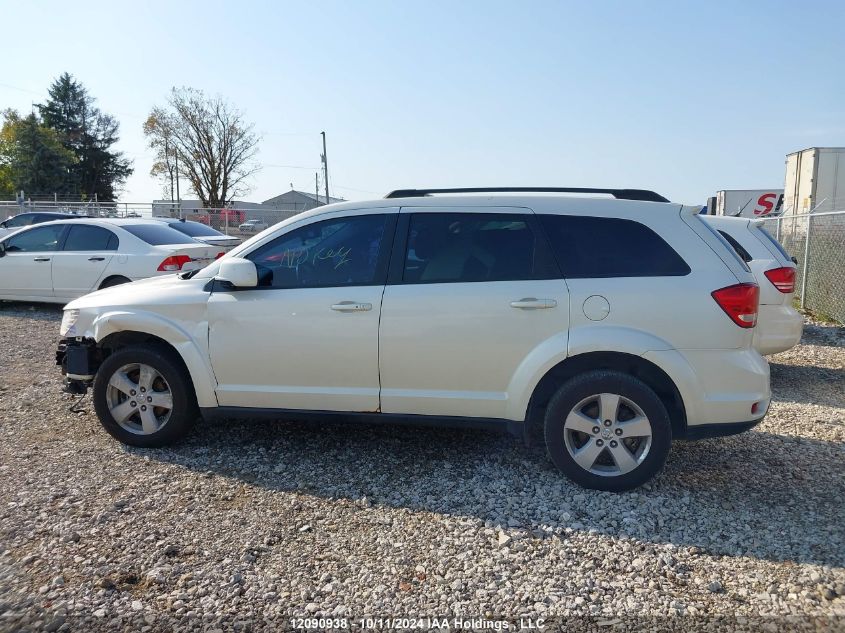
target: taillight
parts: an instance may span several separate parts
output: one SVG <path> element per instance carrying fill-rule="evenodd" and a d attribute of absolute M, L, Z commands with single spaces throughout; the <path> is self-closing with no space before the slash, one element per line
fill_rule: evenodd
<path fill-rule="evenodd" d="M 225 255 L 225 252 L 220 252 L 216 255 L 215 260 L 219 259 Z"/>
<path fill-rule="evenodd" d="M 190 256 L 186 255 L 174 255 L 168 257 L 162 261 L 157 270 L 165 272 L 181 271 L 182 266 L 190 262 L 191 260 Z"/>
<path fill-rule="evenodd" d="M 715 301 L 738 326 L 745 328 L 752 328 L 756 323 L 759 298 L 759 287 L 752 283 L 742 283 L 717 290 L 711 293 Z"/>
<path fill-rule="evenodd" d="M 765 275 L 780 293 L 793 293 L 795 289 L 795 268 L 791 267 L 783 267 L 765 271 Z"/>

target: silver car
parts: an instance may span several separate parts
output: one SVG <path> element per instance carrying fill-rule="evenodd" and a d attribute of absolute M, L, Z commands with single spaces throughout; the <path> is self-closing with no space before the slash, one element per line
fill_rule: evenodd
<path fill-rule="evenodd" d="M 239 231 L 242 233 L 257 233 L 264 230 L 269 226 L 265 221 L 257 219 L 251 219 L 239 225 Z"/>

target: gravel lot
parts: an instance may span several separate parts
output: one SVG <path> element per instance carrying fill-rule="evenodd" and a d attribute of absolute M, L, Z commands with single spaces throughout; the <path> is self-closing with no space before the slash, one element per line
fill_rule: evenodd
<path fill-rule="evenodd" d="M 203 424 L 175 450 L 141 450 L 122 447 L 101 430 L 87 399 L 78 414 L 69 410 L 73 400 L 60 392 L 60 375 L 53 358 L 61 312 L 57 308 L 0 302 L 0 630 L 278 630 L 298 616 L 347 617 L 354 626 L 361 617 L 485 616 L 492 619 L 545 618 L 550 629 L 618 631 L 659 626 L 667 630 L 844 630 L 845 617 L 845 328 L 808 323 L 801 346 L 771 359 L 775 401 L 765 422 L 752 432 L 731 438 L 675 444 L 663 474 L 645 489 L 619 495 L 582 490 L 559 475 L 539 448 L 527 448 L 509 437 L 486 433 L 392 427 L 260 422 Z"/>

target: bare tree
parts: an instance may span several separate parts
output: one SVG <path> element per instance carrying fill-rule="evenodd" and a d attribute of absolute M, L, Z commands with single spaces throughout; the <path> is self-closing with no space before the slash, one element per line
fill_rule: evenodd
<path fill-rule="evenodd" d="M 156 158 L 150 170 L 150 176 L 163 179 L 162 188 L 165 196 L 173 200 L 175 195 L 175 154 L 171 131 L 167 121 L 168 115 L 163 109 L 156 107 L 151 112 L 143 127 L 144 134 L 148 141 L 148 146 L 156 152 Z"/>
<path fill-rule="evenodd" d="M 254 160 L 259 138 L 253 131 L 253 125 L 245 122 L 240 112 L 220 97 L 208 97 L 201 91 L 189 88 L 173 88 L 166 108 L 153 108 L 143 128 L 150 147 L 156 151 L 157 158 L 150 175 L 172 179 L 175 172 L 175 160 L 178 156 L 179 175 L 184 176 L 205 207 L 214 208 L 224 207 L 235 197 L 248 192 L 247 179 L 259 169 Z"/>

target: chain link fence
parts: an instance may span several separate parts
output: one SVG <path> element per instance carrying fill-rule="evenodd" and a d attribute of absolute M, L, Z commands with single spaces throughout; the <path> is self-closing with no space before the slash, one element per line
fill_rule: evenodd
<path fill-rule="evenodd" d="M 273 225 L 295 215 L 300 212 L 272 209 L 246 208 L 247 209 L 231 208 L 215 209 L 200 208 L 196 209 L 181 209 L 181 217 L 187 220 L 199 222 L 230 236 L 245 238 L 260 232 Z M 155 217 L 180 217 L 179 212 L 175 209 L 162 210 L 157 207 L 154 211 Z"/>
<path fill-rule="evenodd" d="M 299 213 L 305 209 L 279 209 L 256 204 L 246 208 L 197 208 L 187 204 L 181 207 L 177 203 L 161 202 L 151 203 L 85 202 L 68 202 L 48 200 L 28 200 L 24 202 L 0 201 L 0 221 L 21 213 L 38 212 L 58 212 L 90 217 L 109 218 L 146 218 L 157 217 L 182 218 L 202 223 L 230 236 L 247 237 Z"/>
<path fill-rule="evenodd" d="M 809 310 L 821 318 L 845 323 L 845 211 L 803 214 L 792 214 L 764 220 L 764 228 L 779 241 L 790 255 L 797 258 L 796 297 L 800 298 L 801 307 Z"/>

